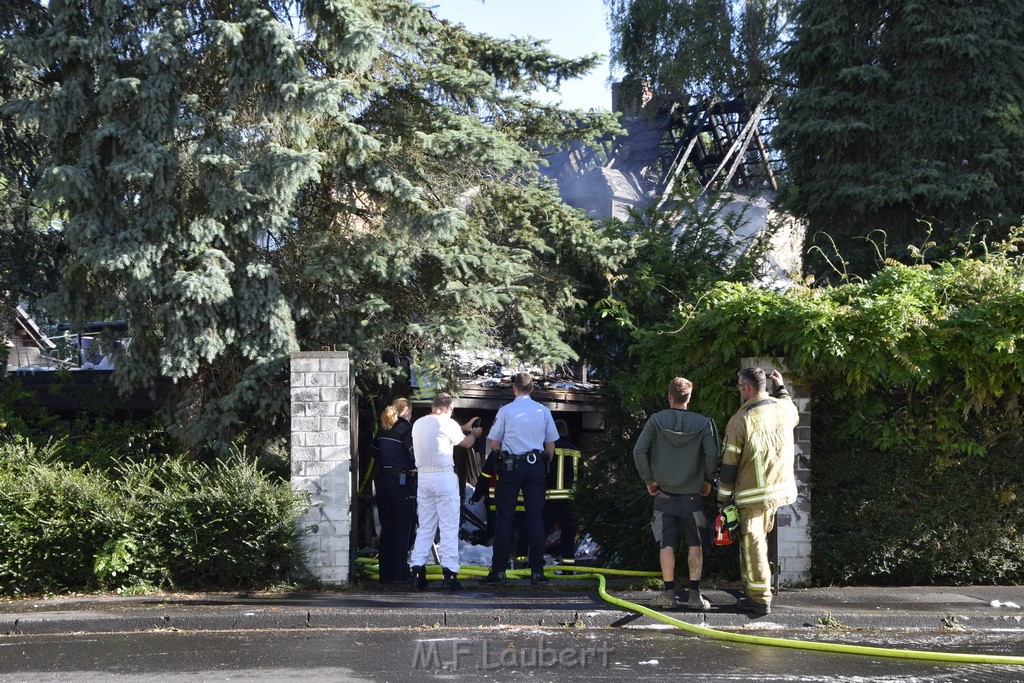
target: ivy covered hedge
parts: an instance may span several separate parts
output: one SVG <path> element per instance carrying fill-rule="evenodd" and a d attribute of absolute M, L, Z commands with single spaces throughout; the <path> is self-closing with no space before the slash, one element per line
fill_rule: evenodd
<path fill-rule="evenodd" d="M 957 259 L 935 267 L 888 265 L 870 279 L 829 287 L 797 287 L 782 293 L 731 283 L 720 284 L 665 327 L 636 331 L 633 352 L 640 361 L 634 381 L 626 390 L 627 405 L 649 406 L 675 374 L 689 377 L 697 386 L 691 408 L 714 417 L 722 426 L 738 405 L 734 378 L 742 357 L 782 357 L 792 379 L 802 378 L 813 386 L 813 578 L 820 583 L 1018 582 L 1023 580 L 1024 468 L 1020 454 L 1024 439 L 1020 398 L 1024 385 L 1024 361 L 1020 348 L 1024 334 L 1024 266 L 1012 242 L 974 258 Z M 629 541 L 611 538 L 610 545 L 629 549 Z"/>
<path fill-rule="evenodd" d="M 938 583 L 1018 583 L 1024 579 L 1024 556 L 1021 533 L 1024 528 L 1024 509 L 1019 498 L 1024 477 L 1024 431 L 1018 422 L 993 441 L 979 434 L 979 441 L 985 441 L 985 455 L 967 455 L 952 462 L 924 449 L 903 444 L 884 449 L 843 435 L 844 403 L 827 394 L 815 400 L 816 417 L 812 427 L 819 435 L 812 444 L 814 545 L 813 572 L 819 583 L 917 584 Z M 976 425 L 986 420 L 1020 420 L 1014 411 L 994 409 L 969 421 Z"/>
<path fill-rule="evenodd" d="M 303 503 L 284 481 L 275 480 L 247 461 L 217 462 L 210 466 L 179 458 L 150 459 L 109 470 L 74 466 L 62 461 L 60 442 L 40 449 L 21 439 L 0 445 L 0 536 L 5 542 L 0 557 L 0 594 L 7 596 L 93 589 L 144 590 L 151 588 L 251 588 L 297 579 L 301 570 L 295 519 Z"/>

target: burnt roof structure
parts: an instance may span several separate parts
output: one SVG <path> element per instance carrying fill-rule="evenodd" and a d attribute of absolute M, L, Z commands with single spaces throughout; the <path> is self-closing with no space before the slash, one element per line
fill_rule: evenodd
<path fill-rule="evenodd" d="M 641 210 L 651 207 L 677 214 L 681 222 L 692 207 L 707 207 L 709 200 L 721 210 L 720 228 L 742 251 L 748 239 L 768 228 L 771 232 L 765 272 L 756 281 L 761 287 L 786 288 L 802 270 L 803 222 L 775 210 L 773 201 L 778 189 L 776 170 L 781 164 L 781 157 L 770 148 L 770 132 L 773 122 L 769 92 L 753 107 L 743 99 L 723 100 L 715 98 L 661 97 L 644 92 L 639 104 L 623 113 L 622 124 L 627 133 L 606 139 L 595 147 L 579 145 L 550 154 L 546 174 L 556 182 L 563 201 L 598 220 L 611 217 L 627 222 L 631 210 Z M 613 102 L 620 102 L 619 89 L 613 88 Z M 730 222 L 738 216 L 740 225 Z"/>
<path fill-rule="evenodd" d="M 597 218 L 612 216 L 624 219 L 628 209 L 654 203 L 662 205 L 682 181 L 700 189 L 700 193 L 727 190 L 747 195 L 774 193 L 778 188 L 773 166 L 775 162 L 766 143 L 769 120 L 766 115 L 768 96 L 751 109 L 744 100 L 705 99 L 697 101 L 654 97 L 640 109 L 622 116 L 626 134 L 607 140 L 597 149 L 579 146 L 549 156 L 548 175 L 557 181 L 563 200 Z"/>

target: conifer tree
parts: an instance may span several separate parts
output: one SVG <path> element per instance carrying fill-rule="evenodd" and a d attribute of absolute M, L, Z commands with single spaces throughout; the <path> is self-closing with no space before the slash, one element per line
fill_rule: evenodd
<path fill-rule="evenodd" d="M 794 76 L 793 91 L 781 113 L 775 137 L 785 151 L 791 184 L 788 206 L 809 219 L 807 246 L 825 246 L 827 255 L 835 256 L 820 233 L 828 233 L 850 264 L 849 272 L 863 274 L 879 267 L 878 255 L 907 258 L 907 244 L 921 245 L 929 234 L 936 242 L 957 241 L 970 231 L 1002 233 L 1003 228 L 1020 222 L 1024 201 L 1024 4 L 1010 0 L 965 3 L 956 1 L 855 3 L 836 0 L 801 0 L 792 38 L 783 60 L 785 70 Z M 882 250 L 859 238 L 870 235 Z"/>
<path fill-rule="evenodd" d="M 607 116 L 585 117 L 538 104 L 528 94 L 586 71 L 596 59 L 563 60 L 529 40 L 494 40 L 437 19 L 428 8 L 410 0 L 122 0 L 50 0 L 50 25 L 40 37 L 22 36 L 15 48 L 30 65 L 55 81 L 46 95 L 21 102 L 22 114 L 37 122 L 49 142 L 42 190 L 69 215 L 65 233 L 71 256 L 66 275 L 68 309 L 78 316 L 127 316 L 131 325 L 131 351 L 117 362 L 120 386 L 147 386 L 161 375 L 175 380 L 171 421 L 186 445 L 223 445 L 245 429 L 250 437 L 281 432 L 287 411 L 286 358 L 293 349 L 349 349 L 359 372 L 387 376 L 386 353 L 405 354 L 443 376 L 457 345 L 489 344 L 525 361 L 550 362 L 573 356 L 561 336 L 577 305 L 572 270 L 601 268 L 614 247 L 537 178 L 540 148 L 571 138 L 587 138 L 613 124 Z"/>
<path fill-rule="evenodd" d="M 646 83 L 655 95 L 742 98 L 756 102 L 777 83 L 778 75 L 777 57 L 782 45 L 782 35 L 795 0 L 605 0 L 613 40 L 612 63 L 624 72 L 623 83 L 632 89 Z"/>
<path fill-rule="evenodd" d="M 5 44 L 0 44 L 0 246 L 0 311 L 6 318 L 0 325 L 0 339 L 6 334 L 10 307 L 38 300 L 56 289 L 62 248 L 61 234 L 47 226 L 48 213 L 33 200 L 32 191 L 38 178 L 36 168 L 43 150 L 43 140 L 34 127 L 19 120 L 7 105 L 12 101 L 37 94 L 40 86 L 31 70 Z M 17 34 L 36 35 L 42 30 L 46 17 L 41 7 L 33 0 L 11 0 L 0 7 L 0 38 L 7 39 Z"/>

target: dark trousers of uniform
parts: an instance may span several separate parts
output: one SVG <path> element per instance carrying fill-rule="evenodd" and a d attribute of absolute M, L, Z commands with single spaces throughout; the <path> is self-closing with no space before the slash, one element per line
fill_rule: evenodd
<path fill-rule="evenodd" d="M 512 540 L 513 555 L 517 558 L 527 557 L 528 551 L 528 539 L 526 529 L 526 517 L 525 512 L 517 510 L 514 515 L 513 520 L 513 542 Z"/>
<path fill-rule="evenodd" d="M 378 552 L 380 581 L 405 583 L 410 580 L 408 565 L 408 554 L 412 544 L 416 507 L 414 478 L 406 478 L 404 485 L 398 477 L 382 475 L 376 478 L 376 501 L 381 528 Z"/>
<path fill-rule="evenodd" d="M 571 500 L 550 500 L 545 503 L 543 516 L 544 520 L 545 536 L 549 535 L 557 522 L 560 529 L 560 540 L 559 545 L 561 558 L 571 560 L 575 559 L 575 539 L 578 523 L 573 513 Z"/>
<path fill-rule="evenodd" d="M 495 488 L 495 499 L 497 518 L 491 570 L 502 571 L 507 568 L 511 549 L 514 516 L 518 495 L 522 490 L 524 502 L 526 535 L 529 547 L 529 562 L 532 572 L 543 572 L 545 542 L 543 516 L 546 472 L 543 459 L 538 457 L 537 462 L 531 465 L 524 460 L 516 460 L 516 470 L 500 473 Z"/>

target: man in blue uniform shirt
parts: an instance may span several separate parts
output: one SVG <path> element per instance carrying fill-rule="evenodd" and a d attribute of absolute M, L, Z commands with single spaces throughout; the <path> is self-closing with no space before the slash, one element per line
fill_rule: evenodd
<path fill-rule="evenodd" d="M 550 410 L 546 407 L 532 400 L 533 380 L 529 373 L 523 372 L 515 375 L 512 381 L 515 399 L 499 410 L 487 438 L 489 450 L 498 452 L 495 462 L 497 473 L 495 496 L 497 518 L 492 562 L 489 574 L 480 582 L 485 585 L 496 585 L 504 582 L 509 559 L 514 515 L 517 498 L 521 489 L 524 501 L 532 585 L 541 585 L 550 582 L 543 574 L 544 536 L 543 510 L 547 464 L 553 456 L 558 435 Z"/>

